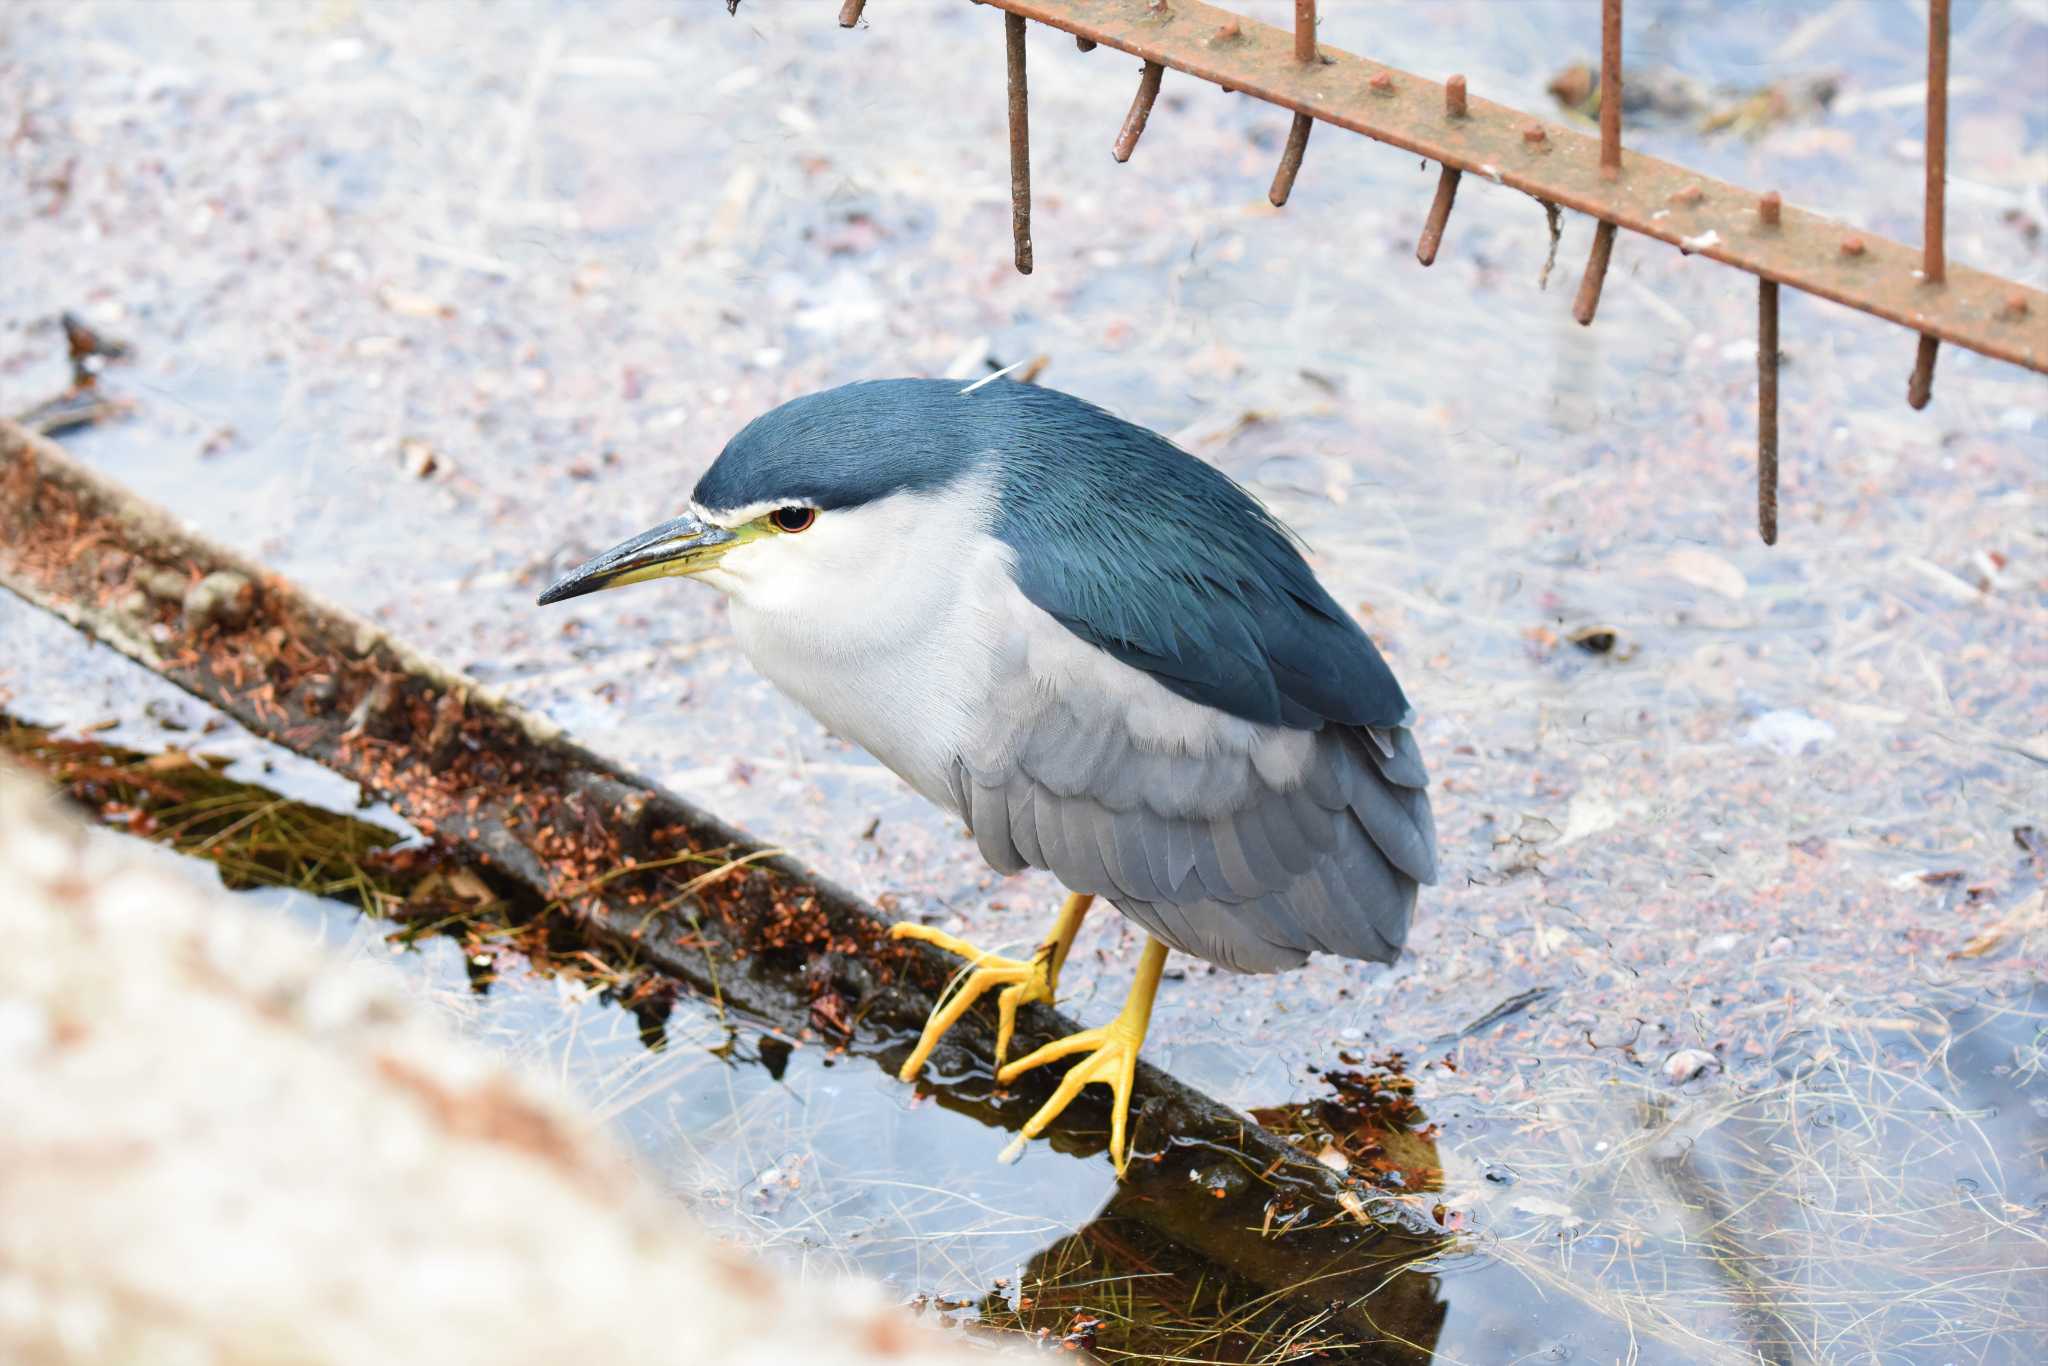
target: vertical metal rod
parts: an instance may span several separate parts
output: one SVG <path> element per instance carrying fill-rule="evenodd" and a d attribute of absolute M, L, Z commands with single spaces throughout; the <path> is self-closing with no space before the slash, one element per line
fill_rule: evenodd
<path fill-rule="evenodd" d="M 1925 211 L 1923 275 L 1926 283 L 1939 285 L 1945 282 L 1945 189 L 1949 58 L 1950 0 L 1931 0 L 1929 14 L 1929 43 L 1925 153 Z"/>
<path fill-rule="evenodd" d="M 1950 18 L 1950 0 L 1930 0 L 1925 151 L 1925 185 L 1923 285 L 1936 288 L 1945 283 L 1945 197 Z M 1939 344 L 1936 338 L 1923 334 L 1919 339 L 1915 364 L 1908 382 L 1908 403 L 1915 410 L 1923 409 L 1931 399 L 1934 368 Z"/>
<path fill-rule="evenodd" d="M 1276 207 L 1284 206 L 1287 202 L 1302 161 L 1311 128 L 1314 121 L 1309 115 L 1297 113 L 1294 117 L 1288 140 L 1269 192 L 1269 201 Z"/>
<path fill-rule="evenodd" d="M 1113 146 L 1113 159 L 1120 164 L 1129 160 L 1145 128 L 1161 85 L 1163 66 L 1157 62 L 1145 61 L 1138 89 Z"/>
<path fill-rule="evenodd" d="M 1425 267 L 1432 265 L 1437 254 L 1461 177 L 1461 171 L 1445 165 L 1441 171 L 1435 195 L 1418 242 L 1416 253 L 1418 261 Z"/>
<path fill-rule="evenodd" d="M 1295 0 L 1294 54 L 1296 61 L 1304 63 L 1313 62 L 1316 58 L 1316 42 L 1317 8 L 1316 0 Z"/>
<path fill-rule="evenodd" d="M 1580 325 L 1589 327 L 1595 316 L 1610 261 L 1617 230 L 1615 223 L 1602 220 L 1597 224 L 1587 264 L 1573 308 L 1573 316 Z"/>
<path fill-rule="evenodd" d="M 1775 545 L 1778 532 L 1778 460 L 1779 358 L 1778 317 L 1779 285 L 1775 281 L 1759 279 L 1758 362 L 1759 385 L 1758 408 L 1758 468 L 1757 510 L 1759 535 L 1766 545 Z"/>
<path fill-rule="evenodd" d="M 844 0 L 838 16 L 838 25 L 843 28 L 853 28 L 860 20 L 866 0 Z"/>
<path fill-rule="evenodd" d="M 1449 77 L 1445 85 L 1446 117 L 1453 120 L 1468 117 L 1467 81 L 1463 74 L 1456 74 Z"/>
<path fill-rule="evenodd" d="M 1924 334 L 1919 337 L 1915 363 L 1909 378 L 1907 399 L 1910 407 L 1916 410 L 1924 409 L 1930 401 L 1939 342 L 1937 338 Z"/>
<path fill-rule="evenodd" d="M 1622 0 L 1603 0 L 1601 72 L 1599 89 L 1601 137 L 1601 174 L 1610 179 L 1618 176 L 1621 165 L 1620 127 L 1622 107 Z"/>
<path fill-rule="evenodd" d="M 1091 52 L 1098 46 L 1095 40 L 1076 35 L 1076 48 L 1083 53 Z"/>
<path fill-rule="evenodd" d="M 1005 12 L 1005 25 L 1013 232 L 1016 269 L 1023 274 L 1031 274 L 1033 267 L 1033 249 L 1031 235 L 1031 198 L 1029 156 L 1029 117 L 1025 46 L 1026 21 L 1021 15 Z"/>

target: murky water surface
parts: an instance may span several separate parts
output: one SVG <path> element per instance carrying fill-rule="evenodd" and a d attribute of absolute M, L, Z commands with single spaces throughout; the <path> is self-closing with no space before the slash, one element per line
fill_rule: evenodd
<path fill-rule="evenodd" d="M 778 697 L 739 661 L 713 595 L 670 584 L 536 612 L 532 593 L 564 564 L 669 514 L 731 431 L 773 401 L 845 379 L 1050 356 L 1045 378 L 1167 432 L 1248 483 L 1307 536 L 1326 579 L 1380 641 L 1420 709 L 1448 867 L 1397 969 L 1327 962 L 1279 979 L 1189 972 L 1162 988 L 1150 1056 L 1231 1103 L 1317 1113 L 1338 1074 L 1399 1050 L 1436 1150 L 1438 1202 L 1469 1232 L 1464 1252 L 1417 1272 L 1400 1321 L 1445 1359 L 1714 1358 L 2029 1359 L 2048 1320 L 2048 1121 L 2040 1088 L 2048 807 L 2048 393 L 2040 378 L 1945 348 L 1931 408 L 1902 405 L 1911 338 L 1835 307 L 1786 297 L 1784 539 L 1766 550 L 1749 527 L 1755 299 L 1745 278 L 1624 238 L 1593 329 L 1568 318 L 1590 225 L 1571 217 L 1546 291 L 1543 212 L 1512 192 L 1468 184 L 1433 270 L 1410 255 L 1435 168 L 1323 129 L 1283 214 L 1263 206 L 1285 116 L 1174 77 L 1131 164 L 1106 157 L 1137 64 L 1033 35 L 1037 275 L 1009 271 L 997 16 L 963 3 L 878 4 L 852 34 L 821 4 L 389 6 L 272 6 L 10 4 L 0 28 L 0 408 L 25 409 L 65 382 L 54 314 L 72 307 L 137 348 L 105 377 L 137 410 L 70 443 L 96 466 L 855 887 L 997 946 L 1031 943 L 1057 897 L 1046 879 L 990 877 L 957 827 Z M 1123 1267 L 1148 1254 L 1087 1222 L 1112 1192 L 1106 1167 L 1043 1150 L 1000 1170 L 992 1130 L 909 1097 L 873 1068 L 769 1047 L 690 1005 L 649 1053 L 626 1012 L 509 975 L 478 999 L 445 945 L 397 956 L 436 1000 L 606 1107 L 676 1191 L 791 1256 L 872 1270 L 1002 1319 L 1024 1263 Z M 1634 144 L 1907 241 L 1917 237 L 1921 8 L 1914 3 L 1638 4 L 1630 5 L 1630 52 L 1715 86 L 1839 73 L 1834 107 L 1750 138 L 1646 127 Z M 2048 171 L 2048 15 L 2012 0 L 1956 6 L 1950 254 L 2040 285 Z M 1535 109 L 1554 70 L 1598 46 L 1590 4 L 1325 4 L 1325 41 Z M 145 748 L 180 704 L 11 601 L 0 603 L 0 682 L 16 715 L 75 728 L 112 716 Z M 1076 1014 L 1103 1019 L 1123 992 L 1135 937 L 1097 916 L 1066 975 Z M 384 955 L 379 929 L 300 903 L 330 934 Z"/>

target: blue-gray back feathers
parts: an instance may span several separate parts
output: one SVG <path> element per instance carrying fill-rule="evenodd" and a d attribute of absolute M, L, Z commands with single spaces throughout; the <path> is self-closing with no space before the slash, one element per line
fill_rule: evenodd
<path fill-rule="evenodd" d="M 1397 682 L 1369 640 L 1322 588 L 1284 529 L 1237 484 L 1157 434 L 1058 391 L 999 380 L 966 394 L 952 381 L 892 380 L 854 384 L 800 398 L 755 419 L 731 441 L 694 491 L 699 504 L 715 510 L 781 500 L 832 508 L 856 506 L 895 492 L 936 490 L 977 469 L 993 471 L 1000 497 L 995 534 L 1014 550 L 1017 582 L 1028 599 L 1086 639 L 1183 696 L 1248 720 L 1314 730 L 1326 724 L 1387 727 L 1406 723 L 1409 707 Z"/>

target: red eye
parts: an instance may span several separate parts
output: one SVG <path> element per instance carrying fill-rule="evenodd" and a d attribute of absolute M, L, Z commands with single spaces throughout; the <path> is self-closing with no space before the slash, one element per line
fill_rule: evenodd
<path fill-rule="evenodd" d="M 769 522 L 779 530 L 786 533 L 800 533 L 810 528 L 816 521 L 817 512 L 814 508 L 791 506 L 776 509 L 769 514 Z"/>

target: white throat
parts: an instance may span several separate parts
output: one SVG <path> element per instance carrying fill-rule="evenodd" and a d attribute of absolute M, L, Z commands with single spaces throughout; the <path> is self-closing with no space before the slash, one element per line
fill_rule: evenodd
<path fill-rule="evenodd" d="M 737 547 L 703 578 L 729 595 L 737 642 L 754 666 L 837 735 L 859 744 L 937 805 L 956 809 L 950 774 L 989 690 L 1008 622 L 990 618 L 990 608 L 1007 600 L 1008 551 L 993 535 L 993 489 L 983 480 L 967 480 L 934 493 L 898 493 L 857 508 L 825 511 L 806 532 L 768 537 Z"/>

